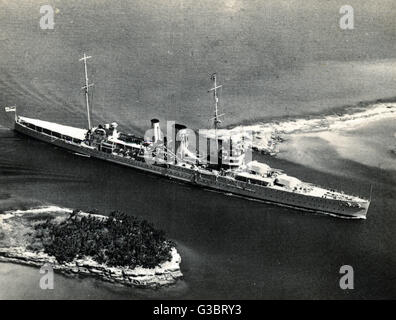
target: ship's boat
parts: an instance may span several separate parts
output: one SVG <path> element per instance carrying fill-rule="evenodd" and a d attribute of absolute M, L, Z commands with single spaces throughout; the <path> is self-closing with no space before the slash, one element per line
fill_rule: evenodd
<path fill-rule="evenodd" d="M 266 165 L 268 164 L 261 163 L 257 161 L 252 161 L 247 164 L 247 168 L 248 170 L 260 175 L 264 176 L 268 175 L 268 174 L 271 170 L 270 166 Z"/>
<path fill-rule="evenodd" d="M 278 185 L 283 186 L 286 188 L 290 189 L 294 189 L 301 185 L 302 183 L 300 180 L 294 177 L 289 176 L 285 174 L 281 174 L 276 177 L 275 182 Z"/>

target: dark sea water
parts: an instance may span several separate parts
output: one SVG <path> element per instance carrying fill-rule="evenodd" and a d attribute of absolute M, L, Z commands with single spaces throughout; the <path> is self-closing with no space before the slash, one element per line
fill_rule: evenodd
<path fill-rule="evenodd" d="M 394 209 L 395 175 L 381 170 L 340 159 L 338 164 L 340 172 L 337 176 L 323 173 L 281 160 L 266 158 L 262 160 L 283 169 L 309 181 L 330 187 L 342 186 L 346 192 L 367 191 L 367 180 L 359 178 L 362 172 L 368 177 L 374 187 L 373 200 L 367 221 L 352 221 L 299 212 L 220 194 L 177 183 L 104 162 L 80 157 L 37 141 L 10 132 L 2 129 L 0 154 L 1 186 L 0 191 L 3 207 L 16 209 L 37 206 L 38 202 L 88 210 L 94 208 L 107 213 L 113 210 L 120 210 L 145 218 L 166 231 L 168 236 L 176 241 L 182 257 L 182 271 L 185 277 L 176 286 L 155 291 L 117 287 L 90 279 L 72 279 L 57 275 L 55 281 L 55 290 L 50 292 L 38 288 L 39 269 L 0 263 L 0 298 L 120 298 L 135 299 L 158 298 L 381 298 L 394 298 L 396 293 L 395 279 L 396 275 L 396 256 L 394 251 L 396 218 Z M 345 264 L 353 265 L 355 272 L 355 289 L 347 293 L 339 288 L 339 267 Z"/>
<path fill-rule="evenodd" d="M 95 57 L 88 62 L 91 79 L 95 84 L 93 107 L 93 121 L 118 121 L 122 127 L 142 134 L 152 117 L 179 121 L 194 128 L 208 127 L 212 101 L 207 94 L 210 73 L 218 71 L 220 81 L 225 84 L 221 97 L 225 126 L 284 116 L 326 113 L 329 109 L 395 95 L 395 9 L 392 1 L 385 1 L 381 7 L 369 0 L 360 6 L 360 27 L 353 33 L 342 33 L 337 29 L 338 1 L 307 1 L 305 6 L 283 1 L 221 1 L 214 7 L 212 1 L 169 1 L 166 5 L 155 1 L 52 1 L 53 6 L 58 8 L 54 30 L 45 31 L 38 28 L 40 1 L 0 1 L 0 107 L 17 104 L 19 114 L 81 127 L 85 125 L 83 97 L 79 91 L 83 80 L 82 66 L 77 59 L 85 52 Z M 374 191 L 367 221 L 351 221 L 304 213 L 237 198 L 177 183 L 97 160 L 84 158 L 11 132 L 12 116 L 0 111 L 0 210 L 27 208 L 41 204 L 51 204 L 68 208 L 97 209 L 105 213 L 116 210 L 143 217 L 163 229 L 177 244 L 182 257 L 184 280 L 171 287 L 158 290 L 140 290 L 115 286 L 92 279 L 74 279 L 56 275 L 54 291 L 39 290 L 38 283 L 40 275 L 36 268 L 0 263 L 0 298 L 88 298 L 92 299 L 215 298 L 245 299 L 304 298 L 396 298 L 396 205 L 395 170 L 341 155 L 325 145 L 306 164 L 254 155 L 259 159 L 302 179 L 327 187 L 340 188 L 346 192 L 368 195 L 371 183 Z M 347 263 L 355 269 L 355 290 L 344 291 L 339 288 L 339 268 Z M 373 141 L 376 131 L 365 131 Z M 318 157 L 322 166 L 310 165 Z M 381 23 L 373 23 L 373 14 Z M 349 1 L 358 7 L 360 2 Z"/>

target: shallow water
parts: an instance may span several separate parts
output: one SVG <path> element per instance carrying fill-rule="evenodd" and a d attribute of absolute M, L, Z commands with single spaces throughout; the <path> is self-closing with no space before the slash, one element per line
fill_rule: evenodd
<path fill-rule="evenodd" d="M 306 166 L 335 174 L 337 174 L 338 167 L 334 164 L 341 159 L 346 159 L 356 163 L 387 171 L 392 175 L 396 175 L 396 158 L 394 153 L 396 146 L 396 115 L 387 119 L 383 119 L 364 123 L 357 127 L 345 128 L 342 130 L 328 130 L 320 132 L 301 133 L 297 133 L 286 136 L 287 141 L 280 145 L 280 152 L 278 157 L 289 161 L 302 163 Z"/>

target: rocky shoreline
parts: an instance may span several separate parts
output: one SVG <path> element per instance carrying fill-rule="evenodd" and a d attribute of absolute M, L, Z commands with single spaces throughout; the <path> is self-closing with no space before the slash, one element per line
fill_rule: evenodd
<path fill-rule="evenodd" d="M 14 223 L 8 223 L 9 219 L 14 217 L 23 218 L 24 213 L 10 213 L 0 214 L 0 262 L 6 262 L 22 264 L 40 268 L 46 264 L 51 266 L 54 271 L 67 275 L 94 277 L 107 282 L 142 288 L 157 288 L 174 284 L 179 279 L 183 277 L 180 269 L 181 257 L 174 246 L 170 251 L 171 257 L 170 261 L 166 261 L 153 268 L 149 268 L 137 267 L 133 268 L 127 267 L 111 267 L 104 264 L 100 264 L 89 257 L 80 258 L 66 263 L 59 263 L 55 257 L 49 255 L 42 250 L 38 251 L 33 251 L 28 249 L 28 242 L 16 239 L 15 235 L 26 234 L 26 231 L 21 224 L 20 230 L 14 230 L 20 228 Z M 4 239 L 12 233 L 14 239 Z"/>
<path fill-rule="evenodd" d="M 172 250 L 172 260 L 164 263 L 157 267 L 152 269 L 148 269 L 139 267 L 133 269 L 121 267 L 109 267 L 105 265 L 101 265 L 89 258 L 83 259 L 78 259 L 70 263 L 59 264 L 54 257 L 49 256 L 43 252 L 31 252 L 22 247 L 16 247 L 14 248 L 0 248 L 0 262 L 6 262 L 22 264 L 41 268 L 45 264 L 50 264 L 54 271 L 67 275 L 93 276 L 107 282 L 115 283 L 142 288 L 156 288 L 173 284 L 183 276 L 179 267 L 181 260 L 180 256 L 174 247 Z"/>

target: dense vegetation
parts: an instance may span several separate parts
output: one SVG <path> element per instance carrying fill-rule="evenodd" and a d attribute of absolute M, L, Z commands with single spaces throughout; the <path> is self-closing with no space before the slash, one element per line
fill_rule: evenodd
<path fill-rule="evenodd" d="M 110 266 L 129 266 L 133 268 L 137 266 L 152 268 L 162 263 L 171 259 L 170 249 L 175 245 L 170 241 L 165 239 L 163 231 L 157 230 L 149 223 L 145 220 L 140 220 L 119 212 L 112 212 L 108 219 L 103 219 L 92 216 L 83 216 L 78 214 L 78 211 L 74 211 L 69 218 L 59 224 L 49 220 L 36 226 L 36 237 L 40 238 L 46 253 L 55 257 L 59 263 L 70 262 L 76 258 L 91 257 L 97 262 L 106 264 Z"/>

